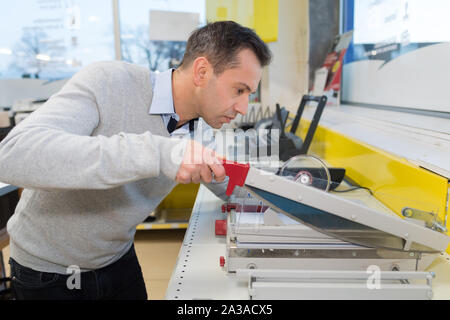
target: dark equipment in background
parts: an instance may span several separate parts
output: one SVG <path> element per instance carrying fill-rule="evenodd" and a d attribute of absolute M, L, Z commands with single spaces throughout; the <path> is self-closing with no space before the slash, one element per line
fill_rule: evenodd
<path fill-rule="evenodd" d="M 0 195 L 0 243 L 4 242 L 5 236 L 7 240 L 7 229 L 6 231 L 7 222 L 14 213 L 16 207 L 19 200 L 19 195 L 18 190 L 14 190 L 5 194 Z M 2 248 L 0 246 L 0 300 L 9 300 L 13 299 L 13 293 L 11 289 L 11 278 L 6 276 L 5 269 L 5 263 L 3 260 L 3 256 L 1 252 Z"/>
<path fill-rule="evenodd" d="M 327 102 L 327 96 L 314 96 L 304 95 L 301 101 L 289 132 L 285 132 L 285 128 L 289 113 L 285 108 L 280 108 L 279 104 L 276 105 L 276 112 L 274 118 L 276 118 L 273 123 L 272 128 L 276 128 L 280 130 L 280 138 L 279 142 L 280 160 L 286 161 L 295 156 L 300 155 L 306 155 L 310 146 L 322 114 Z M 307 104 L 312 101 L 317 102 L 317 107 L 309 127 L 304 141 L 295 134 L 299 126 L 302 115 Z M 331 181 L 330 189 L 333 190 L 341 183 L 345 176 L 345 168 L 336 168 L 330 167 L 329 170 Z M 312 168 L 308 168 L 308 172 L 314 177 L 318 176 L 315 173 L 316 170 Z M 322 183 L 315 179 L 315 183 Z"/>
<path fill-rule="evenodd" d="M 309 147 L 311 143 L 327 101 L 327 96 L 314 96 L 304 95 L 298 109 L 289 132 L 285 132 L 285 127 L 289 117 L 289 111 L 277 104 L 276 105 L 276 112 L 272 117 L 259 119 L 256 123 L 247 121 L 243 123 L 238 128 L 246 131 L 253 128 L 257 131 L 262 129 L 267 130 L 266 146 L 269 146 L 269 153 L 270 155 L 271 135 L 270 129 L 278 129 L 280 133 L 278 142 L 279 146 L 279 157 L 281 161 L 286 161 L 292 157 L 298 155 L 307 154 Z M 316 110 L 307 133 L 304 141 L 295 134 L 299 125 L 303 113 L 307 103 L 313 101 L 318 103 Z M 250 146 L 248 142 L 246 142 L 245 153 L 249 154 L 250 150 Z M 255 115 L 248 116 L 247 119 L 251 119 L 255 120 Z M 259 143 L 258 142 L 257 147 L 259 149 Z M 259 156 L 259 150 L 256 152 Z"/>
<path fill-rule="evenodd" d="M 261 146 L 267 148 L 267 155 L 272 155 L 271 145 L 272 135 L 271 129 L 279 129 L 279 137 L 273 137 L 275 143 L 278 143 L 279 149 L 279 160 L 286 161 L 297 155 L 306 155 L 310 146 L 327 101 L 327 96 L 317 96 L 303 95 L 291 127 L 287 133 L 285 130 L 286 124 L 289 119 L 289 111 L 282 107 L 277 102 L 275 114 L 271 117 L 265 117 L 259 120 L 255 123 L 258 117 L 254 114 L 250 114 L 246 117 L 246 121 L 239 124 L 239 129 L 246 131 L 253 128 L 257 131 L 262 130 L 267 130 L 267 134 L 262 137 L 258 135 L 256 143 L 251 144 L 248 136 L 243 137 L 246 139 L 244 151 L 246 155 L 251 154 L 250 149 L 256 147 L 256 154 L 259 158 Z M 295 134 L 298 128 L 303 113 L 308 102 L 316 102 L 317 106 L 304 141 Z M 345 175 L 345 168 L 328 168 L 330 174 L 331 182 L 330 189 L 333 190 L 341 183 Z M 314 169 L 308 168 L 311 175 L 314 178 L 315 184 L 320 183 Z M 236 158 L 237 152 L 237 147 L 235 147 L 234 154 Z"/>
<path fill-rule="evenodd" d="M 276 116 L 281 125 L 280 130 L 280 159 L 285 162 L 293 156 L 307 154 L 308 151 L 327 101 L 327 96 L 314 96 L 304 95 L 298 109 L 289 132 L 285 132 L 284 127 L 286 122 L 278 105 L 277 106 Z M 309 101 L 314 101 L 318 103 L 315 113 L 311 122 L 304 141 L 295 134 L 296 132 L 306 105 Z"/>

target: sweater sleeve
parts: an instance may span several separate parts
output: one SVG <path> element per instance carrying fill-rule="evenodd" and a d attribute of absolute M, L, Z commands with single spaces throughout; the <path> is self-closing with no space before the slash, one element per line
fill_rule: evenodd
<path fill-rule="evenodd" d="M 55 95 L 50 98 L 45 104 L 16 126 L 0 144 L 0 181 L 25 188 L 60 189 L 108 189 L 145 178 L 156 177 L 162 174 L 174 180 L 186 145 L 186 141 L 158 136 L 148 132 L 140 134 L 120 133 L 109 137 L 91 135 L 100 122 L 95 90 L 100 87 L 106 76 L 102 68 L 95 65 L 79 72 Z"/>

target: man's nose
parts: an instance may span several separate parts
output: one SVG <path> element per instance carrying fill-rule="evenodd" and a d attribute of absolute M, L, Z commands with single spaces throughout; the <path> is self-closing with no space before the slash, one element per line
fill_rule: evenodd
<path fill-rule="evenodd" d="M 241 100 L 243 101 L 241 101 L 235 105 L 235 112 L 241 114 L 241 115 L 245 115 L 247 113 L 249 101 L 249 97 L 247 95 L 246 97 Z"/>

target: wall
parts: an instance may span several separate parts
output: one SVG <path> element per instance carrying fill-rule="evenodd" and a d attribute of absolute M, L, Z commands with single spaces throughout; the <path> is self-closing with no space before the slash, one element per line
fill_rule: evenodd
<path fill-rule="evenodd" d="M 242 25 L 252 29 L 260 36 L 263 41 L 268 42 L 276 41 L 278 34 L 278 16 L 279 0 L 206 0 L 206 17 L 208 22 L 217 21 L 225 21 L 232 20 Z"/>
<path fill-rule="evenodd" d="M 263 108 L 268 105 L 274 110 L 276 102 L 295 113 L 299 103 L 303 94 L 307 93 L 309 72 L 308 68 L 309 48 L 309 0 L 279 0 L 279 12 L 278 41 L 274 42 L 268 44 L 273 54 L 273 59 L 271 65 L 264 70 L 261 89 L 261 96 Z"/>

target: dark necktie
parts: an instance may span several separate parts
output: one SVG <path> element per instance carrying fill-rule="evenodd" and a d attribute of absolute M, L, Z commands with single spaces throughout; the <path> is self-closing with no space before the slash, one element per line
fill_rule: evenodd
<path fill-rule="evenodd" d="M 178 122 L 175 118 L 171 117 L 168 123 L 167 128 L 167 129 L 170 135 L 173 131 L 175 131 L 176 127 L 176 126 Z"/>
<path fill-rule="evenodd" d="M 173 131 L 175 131 L 178 121 L 175 118 L 171 117 L 168 123 L 167 128 L 167 129 L 170 135 Z M 191 136 L 195 128 L 195 121 L 199 120 L 196 118 L 189 121 L 189 130 L 191 134 Z"/>

